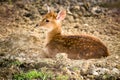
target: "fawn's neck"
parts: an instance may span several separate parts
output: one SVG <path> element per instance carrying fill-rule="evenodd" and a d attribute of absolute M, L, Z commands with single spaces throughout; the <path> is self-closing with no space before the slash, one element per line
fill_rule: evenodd
<path fill-rule="evenodd" d="M 55 27 L 54 27 L 47 33 L 46 38 L 46 45 L 48 43 L 53 39 L 55 39 L 53 38 L 57 35 L 61 35 L 61 26 L 59 25 L 55 25 Z"/>

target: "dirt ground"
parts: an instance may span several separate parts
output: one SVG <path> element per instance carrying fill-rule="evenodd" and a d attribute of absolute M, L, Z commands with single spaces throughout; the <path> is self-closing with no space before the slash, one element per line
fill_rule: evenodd
<path fill-rule="evenodd" d="M 7 2 L 3 0 L 3 2 L 0 2 L 0 80 L 6 80 L 10 79 L 21 80 L 17 78 L 13 75 L 18 74 L 25 73 L 32 70 L 41 71 L 47 73 L 48 71 L 52 73 L 52 77 L 48 77 L 47 79 L 43 79 L 39 77 L 34 79 L 39 80 L 119 80 L 120 78 L 120 9 L 118 8 L 102 8 L 97 5 L 90 3 L 82 3 L 85 5 L 79 6 L 78 5 L 79 1 L 77 2 L 70 0 L 71 1 L 66 0 L 64 3 L 56 0 L 56 3 L 54 0 L 48 3 L 57 13 L 61 7 L 67 9 L 67 16 L 65 20 L 63 22 L 62 31 L 63 29 L 63 34 L 86 34 L 91 35 L 97 37 L 102 40 L 103 43 L 108 47 L 110 54 L 110 56 L 106 58 L 97 59 L 81 60 L 72 60 L 67 58 L 65 54 L 60 54 L 55 57 L 57 58 L 52 59 L 44 58 L 44 54 L 43 49 L 45 37 L 45 30 L 40 28 L 34 28 L 37 23 L 41 20 L 43 13 L 44 15 L 47 11 L 46 7 L 43 5 L 45 4 L 47 0 L 43 1 L 39 0 L 32 1 L 28 0 L 24 1 L 25 0 L 20 0 L 13 2 Z M 97 9 L 99 12 L 95 12 L 93 8 Z M 22 78 L 23 80 L 26 79 L 30 79 L 28 78 Z"/>

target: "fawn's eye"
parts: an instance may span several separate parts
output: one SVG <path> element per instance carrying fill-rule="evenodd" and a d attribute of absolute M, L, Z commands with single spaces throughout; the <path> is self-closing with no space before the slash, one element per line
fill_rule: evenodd
<path fill-rule="evenodd" d="M 50 21 L 46 19 L 45 21 L 48 22 Z"/>

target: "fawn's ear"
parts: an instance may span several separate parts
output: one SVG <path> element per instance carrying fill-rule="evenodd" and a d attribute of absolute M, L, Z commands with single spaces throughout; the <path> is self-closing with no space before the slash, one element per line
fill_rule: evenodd
<path fill-rule="evenodd" d="M 67 11 L 64 10 L 60 11 L 57 15 L 56 19 L 60 21 L 64 20 L 64 19 L 66 16 L 66 12 Z"/>
<path fill-rule="evenodd" d="M 46 6 L 49 14 L 51 11 L 51 9 L 47 4 L 43 5 Z"/>

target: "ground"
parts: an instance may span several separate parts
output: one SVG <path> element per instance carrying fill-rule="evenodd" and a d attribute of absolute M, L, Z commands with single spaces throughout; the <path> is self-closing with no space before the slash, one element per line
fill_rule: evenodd
<path fill-rule="evenodd" d="M 108 8 L 104 7 L 104 8 L 95 4 L 92 4 L 95 2 L 83 2 L 83 5 L 78 3 L 82 3 L 82 1 L 74 1 L 72 0 L 63 2 L 62 0 L 60 1 L 55 1 L 53 0 L 49 2 L 45 1 L 37 0 L 34 1 L 30 0 L 23 1 L 25 0 L 12 0 L 6 1 L 4 0 L 0 2 L 0 80 L 6 80 L 10 79 L 21 80 L 28 79 L 49 80 L 119 80 L 120 78 L 120 17 L 120 9 L 115 7 L 113 8 Z M 46 7 L 43 5 L 47 3 L 57 12 L 62 8 L 67 9 L 67 16 L 65 20 L 63 22 L 62 30 L 63 34 L 85 34 L 97 37 L 98 38 L 108 47 L 110 54 L 108 57 L 99 59 L 79 60 L 72 60 L 67 58 L 66 54 L 62 53 L 63 54 L 58 54 L 55 58 L 51 59 L 47 58 L 44 58 L 44 54 L 43 49 L 45 37 L 45 30 L 40 28 L 34 28 L 37 23 L 41 20 L 43 13 L 44 15 L 47 11 Z"/>

